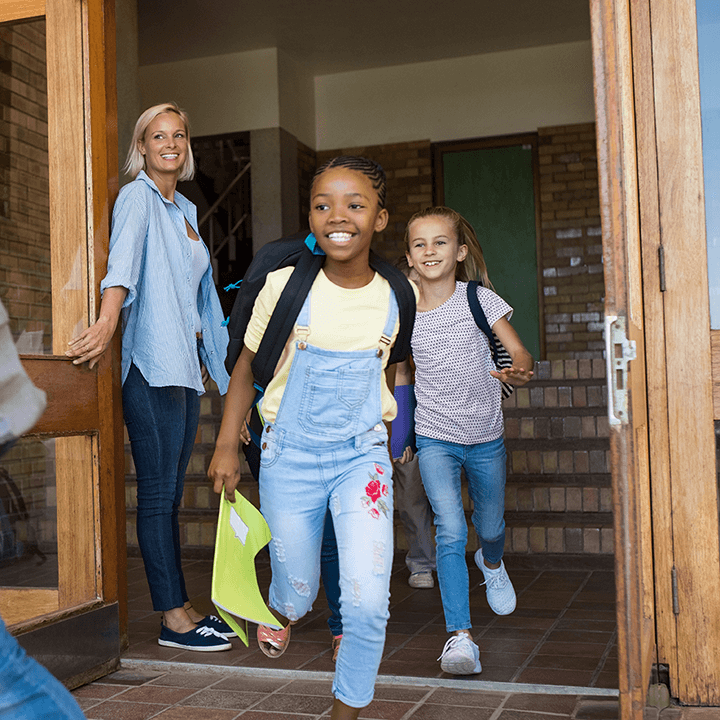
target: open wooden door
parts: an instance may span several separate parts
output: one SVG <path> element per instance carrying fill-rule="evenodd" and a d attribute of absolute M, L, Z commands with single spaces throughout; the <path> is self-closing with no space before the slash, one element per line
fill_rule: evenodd
<path fill-rule="evenodd" d="M 630 13 L 630 0 L 592 0 L 591 8 L 604 264 L 605 268 L 605 331 L 612 470 L 616 569 L 620 706 L 622 720 L 642 720 L 652 665 L 655 660 L 655 643 L 648 423 L 646 386 L 642 249 L 640 229 Z"/>
<path fill-rule="evenodd" d="M 606 326 L 610 398 L 616 409 L 611 439 L 614 497 L 621 706 L 622 718 L 641 718 L 652 663 L 667 667 L 671 696 L 691 705 L 720 705 L 720 567 L 717 478 L 713 422 L 709 304 L 702 171 L 702 153 L 695 3 L 678 0 L 591 0 L 606 291 Z M 626 399 L 626 413 L 616 412 Z"/>
<path fill-rule="evenodd" d="M 21 644 L 68 685 L 75 685 L 112 670 L 126 641 L 126 618 L 119 601 L 125 587 L 124 474 L 118 343 L 93 371 L 76 367 L 63 355 L 74 332 L 96 317 L 99 280 L 106 266 L 111 202 L 117 187 L 114 2 L 110 0 L 0 0 L 0 100 L 3 106 L 0 140 L 3 151 L 0 167 L 0 290 L 23 363 L 34 382 L 48 394 L 48 408 L 36 427 L 2 458 L 5 506 L 13 505 L 11 554 L 0 561 L 0 613 Z"/>

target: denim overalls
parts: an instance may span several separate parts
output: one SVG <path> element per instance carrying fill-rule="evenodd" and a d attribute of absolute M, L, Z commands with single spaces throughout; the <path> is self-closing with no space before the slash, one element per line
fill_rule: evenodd
<path fill-rule="evenodd" d="M 389 583 L 393 553 L 393 527 L 392 472 L 381 408 L 382 356 L 388 351 L 398 315 L 398 304 L 392 291 L 385 326 L 376 349 L 349 352 L 323 349 L 310 345 L 310 293 L 298 315 L 296 350 L 275 422 L 265 426 L 261 440 L 260 496 L 261 510 L 272 532 L 270 606 L 293 621 L 303 617 L 310 609 L 319 589 L 320 551 L 326 510 L 329 506 L 334 522 L 339 554 L 343 639 L 337 661 L 333 694 L 350 707 L 364 707 L 372 701 L 374 685 L 384 646 L 389 600 Z"/>

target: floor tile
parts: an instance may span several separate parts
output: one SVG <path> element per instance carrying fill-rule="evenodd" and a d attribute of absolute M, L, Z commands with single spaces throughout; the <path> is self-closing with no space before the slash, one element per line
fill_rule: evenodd
<path fill-rule="evenodd" d="M 158 704 L 136 703 L 125 703 L 112 701 L 108 701 L 96 706 L 87 711 L 86 716 L 87 720 L 145 720 L 157 714 L 169 706 Z"/>
<path fill-rule="evenodd" d="M 411 720 L 448 720 L 452 717 L 452 720 L 489 720 L 495 711 L 491 709 L 471 707 L 461 707 L 430 704 L 426 703 L 421 706 L 410 716 Z"/>
<path fill-rule="evenodd" d="M 518 694 L 510 696 L 504 704 L 504 708 L 520 710 L 531 710 L 537 712 L 542 712 L 562 714 L 568 715 L 572 713 L 577 703 L 577 697 L 568 695 L 553 695 Z"/>
<path fill-rule="evenodd" d="M 325 697 L 275 694 L 267 697 L 260 702 L 252 709 L 256 710 L 270 712 L 287 712 L 302 714 L 320 714 L 332 707 L 333 699 L 331 695 Z"/>
<path fill-rule="evenodd" d="M 189 707 L 204 708 L 236 709 L 240 710 L 245 709 L 262 701 L 265 696 L 265 693 L 250 692 L 217 690 L 213 688 L 206 688 L 198 691 L 180 703 L 180 705 Z"/>
<path fill-rule="evenodd" d="M 161 720 L 200 720 L 197 709 L 186 707 L 173 707 L 155 716 Z M 239 716 L 238 712 L 234 710 L 225 710 L 204 708 L 202 712 L 202 720 L 233 720 Z M 242 718 L 247 718 L 247 715 L 243 715 Z"/>

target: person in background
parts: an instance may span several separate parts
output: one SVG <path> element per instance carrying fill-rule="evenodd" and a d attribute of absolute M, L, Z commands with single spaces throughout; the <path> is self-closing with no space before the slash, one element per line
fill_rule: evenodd
<path fill-rule="evenodd" d="M 149 107 L 137 120 L 124 171 L 135 180 L 122 188 L 114 208 L 107 274 L 101 283 L 102 301 L 98 321 L 71 340 L 66 355 L 92 368 L 106 350 L 122 314 L 122 374 L 123 410 L 137 476 L 137 533 L 154 609 L 163 613 L 159 645 L 203 652 L 231 649 L 227 637 L 235 635 L 227 624 L 213 615 L 203 616 L 190 605 L 182 571 L 178 510 L 182 498 L 185 474 L 198 428 L 200 401 L 209 374 L 224 395 L 230 381 L 224 366 L 228 335 L 213 280 L 209 252 L 199 236 L 196 207 L 176 190 L 177 181 L 192 179 L 194 170 L 187 115 L 172 102 Z"/>
<path fill-rule="evenodd" d="M 29 656 L 8 631 L 0 617 L 0 720 L 83 720 L 84 716 L 78 704 L 63 685 L 46 669 Z M 0 301 L 0 456 L 6 452 L 20 436 L 32 428 L 43 413 L 46 403 L 45 393 L 34 386 L 21 365 L 9 327 L 7 311 Z"/>
<path fill-rule="evenodd" d="M 432 532 L 432 510 L 422 483 L 415 443 L 414 418 L 416 403 L 414 389 L 414 368 L 410 357 L 397 365 L 394 394 L 398 407 L 398 413 L 392 424 L 391 445 L 393 460 L 393 481 L 395 493 L 395 505 L 404 529 L 408 550 L 405 561 L 410 573 L 408 584 L 415 589 L 434 588 L 433 572 L 436 566 L 435 553 L 435 543 Z M 407 265 L 407 259 L 404 255 L 394 263 L 413 283 L 418 281 L 417 273 Z"/>

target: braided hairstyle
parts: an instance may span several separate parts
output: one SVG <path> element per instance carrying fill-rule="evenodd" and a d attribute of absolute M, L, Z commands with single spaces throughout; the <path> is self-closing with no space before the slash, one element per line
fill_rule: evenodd
<path fill-rule="evenodd" d="M 379 209 L 384 209 L 386 202 L 386 177 L 385 172 L 379 164 L 369 159 L 358 156 L 338 156 L 321 165 L 316 171 L 313 177 L 313 185 L 319 176 L 327 170 L 334 168 L 344 168 L 362 173 L 369 178 L 378 196 Z"/>
<path fill-rule="evenodd" d="M 459 245 L 466 245 L 469 250 L 464 260 L 457 263 L 456 268 L 456 279 L 465 282 L 471 280 L 478 280 L 485 288 L 494 289 L 489 277 L 482 249 L 474 229 L 470 223 L 456 211 L 444 206 L 435 206 L 426 208 L 414 214 L 407 223 L 404 240 L 406 248 L 409 249 L 410 236 L 409 231 L 410 225 L 417 220 L 430 217 L 442 217 L 450 223 Z"/>

